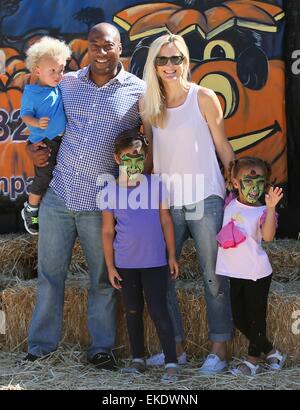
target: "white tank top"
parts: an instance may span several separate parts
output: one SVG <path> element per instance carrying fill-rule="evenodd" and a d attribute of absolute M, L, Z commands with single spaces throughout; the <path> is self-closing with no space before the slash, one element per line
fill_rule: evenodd
<path fill-rule="evenodd" d="M 163 178 L 169 182 L 168 187 L 170 191 L 170 205 L 180 206 L 193 204 L 212 195 L 216 195 L 224 198 L 225 192 L 225 186 L 216 155 L 214 143 L 208 126 L 199 108 L 198 101 L 198 91 L 200 87 L 192 82 L 187 97 L 184 103 L 178 107 L 167 109 L 167 123 L 164 129 L 152 127 L 153 133 L 153 150 L 154 172 L 161 174 Z"/>

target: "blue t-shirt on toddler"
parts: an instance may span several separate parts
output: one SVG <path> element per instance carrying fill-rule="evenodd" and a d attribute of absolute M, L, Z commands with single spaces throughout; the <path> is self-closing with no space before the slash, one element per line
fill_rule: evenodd
<path fill-rule="evenodd" d="M 145 175 L 141 183 L 135 187 L 126 187 L 120 186 L 114 181 L 110 182 L 106 188 L 102 192 L 100 209 L 112 212 L 116 221 L 115 229 L 116 233 L 113 246 L 114 246 L 115 266 L 119 268 L 135 269 L 140 268 L 149 268 L 163 266 L 167 265 L 166 247 L 161 224 L 159 206 L 161 202 L 166 203 L 167 194 L 159 175 Z"/>
<path fill-rule="evenodd" d="M 39 142 L 46 138 L 51 140 L 64 132 L 66 125 L 66 118 L 63 105 L 61 93 L 58 86 L 54 87 L 46 86 L 41 86 L 37 84 L 26 85 L 22 96 L 21 109 L 20 116 L 32 116 L 36 118 L 46 117 L 50 118 L 47 129 L 41 129 L 36 127 L 28 126 L 30 132 L 29 141 L 33 143 Z"/>

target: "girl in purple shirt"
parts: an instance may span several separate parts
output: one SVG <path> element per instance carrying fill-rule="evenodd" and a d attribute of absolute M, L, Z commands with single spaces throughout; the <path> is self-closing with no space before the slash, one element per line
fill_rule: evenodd
<path fill-rule="evenodd" d="M 177 380 L 178 374 L 178 369 L 175 342 L 173 329 L 167 306 L 167 293 L 169 274 L 175 279 L 179 276 L 179 270 L 175 255 L 175 243 L 173 225 L 166 201 L 166 196 L 160 178 L 156 175 L 144 174 L 144 162 L 147 154 L 148 142 L 136 129 L 123 132 L 115 141 L 115 159 L 119 166 L 119 176 L 116 181 L 110 181 L 101 194 L 101 204 L 103 225 L 102 232 L 103 248 L 110 282 L 115 289 L 121 289 L 126 313 L 127 326 L 132 354 L 132 361 L 129 367 L 121 370 L 126 373 L 142 373 L 146 370 L 144 340 L 143 314 L 145 297 L 149 313 L 154 323 L 165 355 L 166 371 L 161 380 L 169 382 Z"/>

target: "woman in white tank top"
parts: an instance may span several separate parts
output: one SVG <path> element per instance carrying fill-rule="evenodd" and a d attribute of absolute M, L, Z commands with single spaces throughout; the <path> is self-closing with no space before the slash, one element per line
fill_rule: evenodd
<path fill-rule="evenodd" d="M 209 330 L 209 338 L 212 343 L 211 352 L 200 369 L 201 373 L 216 373 L 226 368 L 226 343 L 232 336 L 232 324 L 227 279 L 215 275 L 217 248 L 216 235 L 222 226 L 223 212 L 223 200 L 225 192 L 225 183 L 218 164 L 217 154 L 226 171 L 234 156 L 233 150 L 224 133 L 223 114 L 218 98 L 213 91 L 199 86 L 188 81 L 189 59 L 188 49 L 182 37 L 177 35 L 164 35 L 155 40 L 150 47 L 145 67 L 144 75 L 147 85 L 147 90 L 141 105 L 141 110 L 144 124 L 148 124 L 145 131 L 153 134 L 153 156 L 154 172 L 161 174 L 167 182 L 170 192 L 170 203 L 175 232 L 177 257 L 179 258 L 184 241 L 191 235 L 194 240 L 199 262 L 202 268 L 205 288 Z M 177 301 L 174 283 L 170 281 L 169 298 L 169 308 L 173 323 L 177 345 L 177 355 L 182 357 L 184 333 Z"/>

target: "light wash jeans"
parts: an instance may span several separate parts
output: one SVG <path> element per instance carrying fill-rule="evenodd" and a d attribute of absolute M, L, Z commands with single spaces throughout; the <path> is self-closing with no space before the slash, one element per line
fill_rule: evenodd
<path fill-rule="evenodd" d="M 78 236 L 86 258 L 88 266 L 90 281 L 88 300 L 88 328 L 91 340 L 87 353 L 88 357 L 92 358 L 97 352 L 110 353 L 115 341 L 116 327 L 116 295 L 107 278 L 101 240 L 101 212 L 72 212 L 67 209 L 62 198 L 55 194 L 53 190 L 49 188 L 41 203 L 39 215 L 40 224 L 38 248 L 38 281 L 35 307 L 30 327 L 28 340 L 30 353 L 37 356 L 42 356 L 55 350 L 58 346 L 61 336 L 63 317 L 63 312 L 65 281 L 72 254 L 75 239 Z"/>
<path fill-rule="evenodd" d="M 177 208 L 171 207 L 171 213 L 174 225 L 176 244 L 176 250 L 177 258 L 179 259 L 184 242 L 191 235 L 194 241 L 198 260 L 203 272 L 205 298 L 207 307 L 209 338 L 212 342 L 221 342 L 231 340 L 233 329 L 229 291 L 229 279 L 215 274 L 215 270 L 217 254 L 217 246 L 216 235 L 222 227 L 223 215 L 223 199 L 215 195 L 212 195 L 204 200 L 204 214 L 196 218 L 192 213 L 194 206 Z M 168 306 L 174 329 L 176 343 L 185 339 L 181 316 L 176 294 L 174 281 L 170 280 L 169 284 L 168 299 Z M 203 202 L 198 204 L 198 209 L 203 209 Z"/>

